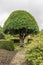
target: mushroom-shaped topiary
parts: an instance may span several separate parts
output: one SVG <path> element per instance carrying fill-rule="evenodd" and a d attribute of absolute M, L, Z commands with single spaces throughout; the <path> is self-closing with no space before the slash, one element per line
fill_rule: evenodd
<path fill-rule="evenodd" d="M 34 18 L 31 14 L 25 11 L 21 10 L 17 10 L 17 11 L 12 12 L 4 24 L 4 31 L 5 33 L 8 32 L 12 34 L 12 33 L 16 34 L 14 33 L 19 34 L 21 41 L 22 45 L 24 42 L 24 40 L 25 36 L 31 33 L 37 33 L 39 30 L 38 26 L 35 19 Z"/>

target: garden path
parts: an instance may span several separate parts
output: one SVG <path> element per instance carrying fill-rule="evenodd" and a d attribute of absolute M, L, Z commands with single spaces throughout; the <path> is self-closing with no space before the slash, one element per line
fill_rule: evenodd
<path fill-rule="evenodd" d="M 25 65 L 26 63 L 25 62 L 25 49 L 23 47 L 21 50 L 17 52 L 17 53 L 13 58 L 10 64 L 10 65 Z M 25 64 L 24 64 L 24 63 L 25 63 Z"/>

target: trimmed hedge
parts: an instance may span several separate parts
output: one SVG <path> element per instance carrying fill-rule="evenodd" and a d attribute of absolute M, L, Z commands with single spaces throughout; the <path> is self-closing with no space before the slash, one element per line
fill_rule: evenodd
<path fill-rule="evenodd" d="M 15 50 L 14 49 L 14 42 L 10 40 L 6 40 L 2 39 L 1 41 L 0 39 L 0 49 L 5 49 L 11 51 Z"/>

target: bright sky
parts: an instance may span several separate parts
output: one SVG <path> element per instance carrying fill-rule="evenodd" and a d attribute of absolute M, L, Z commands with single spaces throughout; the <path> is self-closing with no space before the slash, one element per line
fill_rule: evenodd
<path fill-rule="evenodd" d="M 17 10 L 25 10 L 31 13 L 35 18 L 38 24 L 40 29 L 43 29 L 43 0 L 0 0 L 0 24 L 2 27 L 4 23 L 12 11 Z"/>

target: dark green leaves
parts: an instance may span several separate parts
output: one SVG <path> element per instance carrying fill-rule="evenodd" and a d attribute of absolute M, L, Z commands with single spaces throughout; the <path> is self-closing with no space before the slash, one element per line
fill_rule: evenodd
<path fill-rule="evenodd" d="M 35 31 L 38 31 L 39 29 L 37 24 L 33 16 L 29 13 L 25 11 L 19 10 L 17 11 L 15 11 L 11 13 L 11 14 L 6 21 L 4 25 L 4 30 L 8 29 L 9 30 L 14 29 L 18 29 L 18 30 L 23 28 L 27 29 L 31 29 Z"/>

